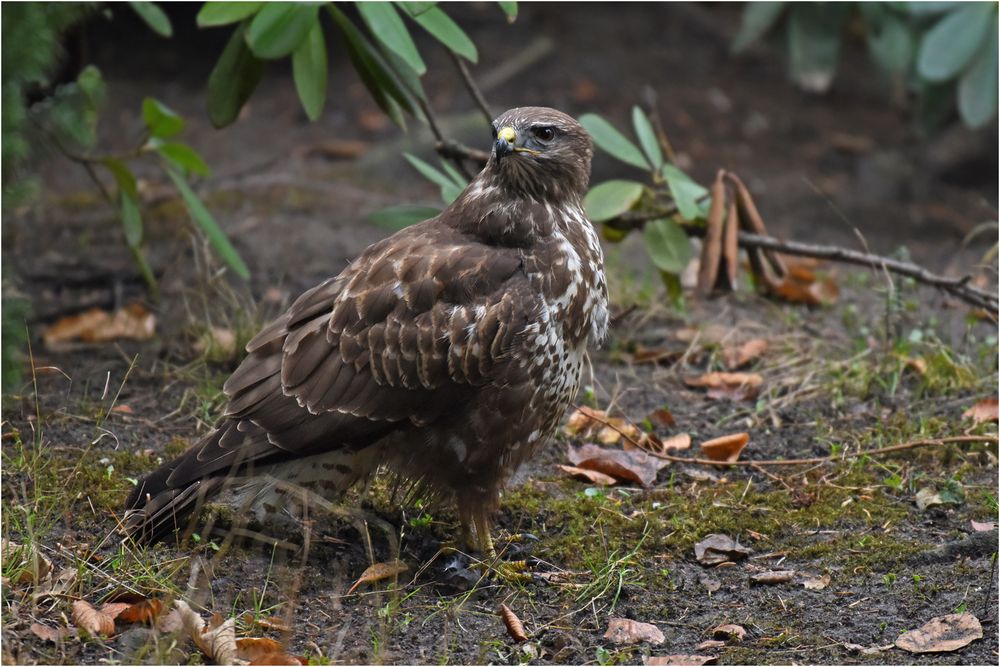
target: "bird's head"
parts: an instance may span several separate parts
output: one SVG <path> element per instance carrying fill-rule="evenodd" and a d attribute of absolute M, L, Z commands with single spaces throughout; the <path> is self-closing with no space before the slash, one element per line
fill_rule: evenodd
<path fill-rule="evenodd" d="M 500 187 L 514 195 L 526 195 L 541 201 L 562 201 L 569 198 L 580 199 L 586 191 L 590 175 L 593 146 L 590 136 L 576 120 L 562 112 L 547 107 L 521 107 L 505 111 L 492 124 L 494 145 L 486 170 L 493 176 Z"/>

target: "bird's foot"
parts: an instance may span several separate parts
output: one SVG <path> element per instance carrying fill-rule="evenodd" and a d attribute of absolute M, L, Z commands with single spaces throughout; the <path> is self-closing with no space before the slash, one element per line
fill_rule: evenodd
<path fill-rule="evenodd" d="M 489 560 L 480 561 L 474 564 L 469 568 L 483 571 L 485 577 L 498 583 L 510 585 L 523 585 L 533 581 L 531 568 L 527 560 L 508 561 L 494 558 Z"/>

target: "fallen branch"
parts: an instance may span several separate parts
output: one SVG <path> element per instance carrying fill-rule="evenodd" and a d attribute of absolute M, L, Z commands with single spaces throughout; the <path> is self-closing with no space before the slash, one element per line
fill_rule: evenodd
<path fill-rule="evenodd" d="M 878 270 L 884 270 L 911 278 L 922 284 L 937 288 L 975 307 L 983 309 L 998 316 L 998 296 L 968 284 L 972 276 L 950 277 L 938 275 L 916 264 L 873 254 L 861 252 L 837 246 L 819 245 L 779 239 L 772 236 L 756 234 L 740 230 L 738 234 L 738 245 L 743 248 L 757 248 L 776 251 L 787 254 L 865 266 Z M 669 205 L 655 211 L 625 214 L 604 224 L 624 231 L 641 228 L 649 221 L 673 215 L 677 212 L 675 206 Z M 689 236 L 702 237 L 706 234 L 705 228 L 685 225 L 684 229 Z"/>

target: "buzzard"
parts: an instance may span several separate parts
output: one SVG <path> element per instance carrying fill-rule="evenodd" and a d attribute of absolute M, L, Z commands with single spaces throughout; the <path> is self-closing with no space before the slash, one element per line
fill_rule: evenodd
<path fill-rule="evenodd" d="M 224 386 L 229 403 L 218 425 L 197 444 L 140 481 L 129 498 L 126 528 L 136 540 L 154 541 L 172 533 L 207 498 L 229 488 L 239 510 L 263 514 L 287 511 L 289 484 L 326 497 L 336 497 L 383 466 L 456 506 L 465 535 L 474 527 L 481 552 L 494 556 L 489 524 L 505 483 L 516 469 L 549 439 L 578 390 L 587 346 L 601 343 L 608 328 L 608 299 L 600 242 L 582 207 L 593 153 L 591 138 L 572 117 L 550 108 L 526 107 L 506 111 L 493 124 L 494 145 L 486 166 L 443 213 L 373 244 L 340 273 L 301 295 L 289 309 L 247 344 L 246 357 Z"/>

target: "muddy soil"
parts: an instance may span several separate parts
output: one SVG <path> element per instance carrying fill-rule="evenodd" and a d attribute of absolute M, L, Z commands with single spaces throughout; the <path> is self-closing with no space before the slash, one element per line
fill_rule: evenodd
<path fill-rule="evenodd" d="M 89 186 L 85 174 L 55 158 L 45 165 L 43 204 L 26 211 L 4 211 L 3 261 L 33 305 L 29 322 L 35 370 L 19 391 L 3 398 L 3 538 L 38 545 L 57 567 L 80 568 L 74 595 L 96 602 L 124 588 L 161 598 L 183 597 L 207 611 L 238 617 L 240 635 L 273 636 L 315 663 L 640 664 L 646 656 L 703 653 L 723 664 L 995 664 L 997 659 L 996 532 L 974 530 L 971 523 L 997 521 L 997 449 L 994 443 L 912 449 L 886 457 L 777 469 L 668 465 L 651 487 L 598 488 L 565 476 L 566 445 L 581 441 L 562 435 L 515 477 L 496 523 L 508 559 L 528 559 L 535 577 L 526 584 L 481 579 L 469 556 L 441 554 L 441 546 L 459 535 L 449 508 L 400 506 L 379 481 L 362 502 L 369 512 L 368 530 L 319 516 L 304 532 L 301 527 L 254 527 L 281 543 L 257 539 L 228 544 L 224 534 L 143 551 L 122 548 L 113 535 L 132 481 L 210 427 L 219 409 L 221 383 L 239 360 L 236 353 L 206 353 L 198 340 L 213 326 L 246 336 L 300 292 L 338 271 L 364 247 L 388 233 L 365 221 L 370 212 L 396 203 L 436 203 L 436 190 L 406 166 L 400 151 L 430 156 L 430 134 L 415 127 L 408 135 L 386 125 L 337 47 L 331 48 L 331 91 L 328 112 L 310 125 L 297 105 L 289 71 L 272 66 L 240 122 L 221 133 L 210 128 L 204 110 L 204 87 L 221 32 L 179 28 L 194 23 L 189 9 L 173 9 L 178 34 L 170 41 L 156 41 L 124 14 L 88 27 L 86 45 L 110 84 L 103 141 L 112 152 L 140 132 L 140 99 L 152 93 L 189 119 L 184 137 L 204 154 L 215 175 L 201 186 L 207 200 L 254 275 L 247 285 L 221 277 L 154 171 L 146 177 L 150 255 L 164 292 L 153 341 L 48 349 L 39 334 L 60 316 L 145 298 L 115 220 Z M 860 247 L 859 235 L 873 252 L 905 252 L 937 271 L 971 266 L 987 248 L 961 240 L 980 221 L 996 218 L 996 129 L 918 136 L 903 110 L 893 109 L 861 51 L 851 47 L 834 92 L 811 98 L 793 90 L 785 81 L 780 54 L 763 47 L 735 60 L 726 50 L 739 10 L 730 6 L 526 5 L 514 26 L 505 26 L 495 6 L 474 4 L 455 13 L 480 46 L 476 73 L 494 109 L 541 103 L 577 114 L 595 110 L 625 127 L 630 108 L 650 85 L 657 96 L 668 135 L 692 174 L 705 183 L 720 166 L 742 174 L 775 234 L 814 242 Z M 995 425 L 974 426 L 961 413 L 979 399 L 997 394 L 996 327 L 938 293 L 845 267 L 823 267 L 841 286 L 836 306 L 816 309 L 777 303 L 745 291 L 709 301 L 690 299 L 682 312 L 668 307 L 644 258 L 639 237 L 608 249 L 608 270 L 618 319 L 608 345 L 592 354 L 593 380 L 579 401 L 641 424 L 652 411 L 666 407 L 675 425 L 654 427 L 660 436 L 689 432 L 694 442 L 744 430 L 751 435 L 744 459 L 811 458 L 916 440 L 996 431 Z M 68 616 L 71 597 L 32 600 L 30 586 L 4 581 L 3 638 L 5 663 L 195 662 L 203 659 L 192 645 L 130 625 L 108 640 L 42 642 L 30 631 L 31 622 L 54 626 Z M 766 378 L 755 400 L 719 402 L 684 384 L 683 378 L 719 368 L 718 352 L 728 341 L 764 337 L 770 351 L 750 368 Z M 419 42 L 431 69 L 425 82 L 447 133 L 475 146 L 485 146 L 484 124 L 453 75 L 449 59 L 426 41 Z M 976 614 L 984 637 L 957 652 L 913 655 L 890 646 L 899 634 L 955 610 Z M 735 566 L 708 568 L 697 563 L 693 544 L 712 533 L 726 533 L 753 550 Z M 676 332 L 688 327 L 729 332 L 719 344 L 696 343 L 682 356 L 661 364 L 636 363 L 639 347 L 686 351 Z M 612 616 L 653 623 L 665 634 L 661 644 L 618 645 L 603 637 Z M 348 595 L 351 584 L 373 562 L 401 559 L 410 569 Z M 526 643 L 514 642 L 496 613 L 502 602 L 518 613 L 530 636 Z M 745 627 L 746 637 L 698 648 L 725 622 Z M 765 570 L 795 570 L 791 581 L 757 586 L 749 578 Z M 629 174 L 605 155 L 594 166 L 594 181 Z M 916 493 L 929 486 L 952 501 L 925 509 L 916 507 Z M 527 49 L 543 52 L 520 69 L 511 67 Z M 821 591 L 804 588 L 804 580 L 829 575 Z M 357 155 L 343 156 L 347 141 L 362 143 Z M 286 633 L 255 621 L 272 619 L 289 627 Z"/>

